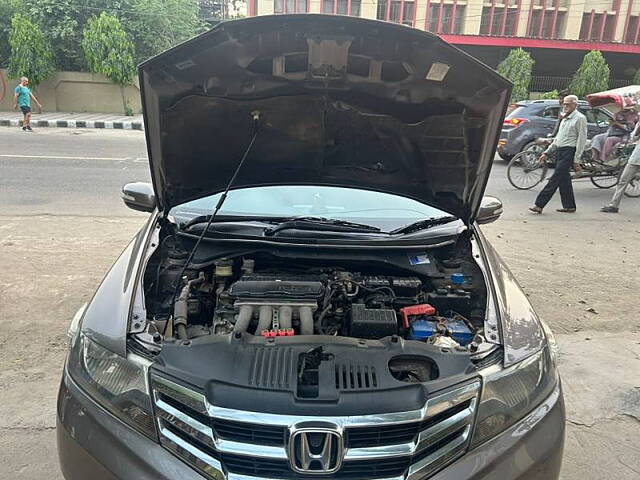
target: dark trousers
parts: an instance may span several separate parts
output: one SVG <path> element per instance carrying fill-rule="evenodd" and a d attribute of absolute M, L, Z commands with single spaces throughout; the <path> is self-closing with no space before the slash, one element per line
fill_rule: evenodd
<path fill-rule="evenodd" d="M 575 209 L 576 207 L 570 172 L 574 159 L 576 149 L 573 147 L 562 147 L 557 150 L 556 160 L 556 164 L 554 172 L 543 189 L 536 198 L 535 205 L 540 208 L 544 208 L 559 187 L 563 208 Z"/>

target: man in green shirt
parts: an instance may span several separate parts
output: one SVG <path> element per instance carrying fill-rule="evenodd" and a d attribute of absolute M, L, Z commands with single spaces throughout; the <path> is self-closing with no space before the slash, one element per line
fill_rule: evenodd
<path fill-rule="evenodd" d="M 14 89 L 14 109 L 20 108 L 24 117 L 22 130 L 31 132 L 32 130 L 30 125 L 31 115 L 31 99 L 35 100 L 41 111 L 43 107 L 28 87 L 29 81 L 27 77 L 22 77 L 19 85 Z"/>

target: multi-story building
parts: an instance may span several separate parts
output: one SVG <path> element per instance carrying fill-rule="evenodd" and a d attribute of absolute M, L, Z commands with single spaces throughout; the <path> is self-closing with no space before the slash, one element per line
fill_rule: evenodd
<path fill-rule="evenodd" d="M 321 13 L 357 16 L 394 22 L 433 32 L 494 67 L 506 56 L 511 48 L 521 47 L 529 51 L 536 61 L 531 90 L 543 91 L 564 87 L 587 51 L 596 49 L 603 52 L 611 69 L 611 87 L 628 84 L 636 70 L 640 68 L 640 0 L 249 0 L 249 15 L 292 13 Z"/>

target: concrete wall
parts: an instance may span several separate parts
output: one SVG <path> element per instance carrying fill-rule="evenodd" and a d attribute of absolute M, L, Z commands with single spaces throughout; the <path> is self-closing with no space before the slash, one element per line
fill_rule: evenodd
<path fill-rule="evenodd" d="M 124 111 L 120 88 L 102 75 L 78 72 L 57 72 L 38 86 L 34 93 L 43 105 L 44 111 L 51 112 L 59 111 L 68 112 L 91 112 L 124 114 Z M 0 111 L 7 111 L 13 109 L 13 90 L 18 83 L 18 79 L 7 79 L 6 71 L 2 69 L 2 73 L 7 82 L 7 91 L 4 98 L 0 103 Z M 136 80 L 136 84 L 125 88 L 125 97 L 134 113 L 139 113 L 141 108 L 139 87 Z"/>

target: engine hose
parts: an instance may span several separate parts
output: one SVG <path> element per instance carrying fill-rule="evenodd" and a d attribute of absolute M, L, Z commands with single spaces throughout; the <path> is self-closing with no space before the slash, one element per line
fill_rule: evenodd
<path fill-rule="evenodd" d="M 269 330 L 272 324 L 273 316 L 273 311 L 271 306 L 263 305 L 259 307 L 259 322 L 255 334 L 260 335 L 263 330 Z"/>
<path fill-rule="evenodd" d="M 244 305 L 240 307 L 238 317 L 235 324 L 234 328 L 234 332 L 246 332 L 247 329 L 250 323 L 251 319 L 253 315 L 253 307 L 249 305 Z"/>
<path fill-rule="evenodd" d="M 188 339 L 188 335 L 186 325 L 185 325 L 181 323 L 176 325 L 175 324 L 175 329 L 177 338 L 182 340 L 187 339 Z"/>
<path fill-rule="evenodd" d="M 188 339 L 187 325 L 188 321 L 188 299 L 192 288 L 204 282 L 205 278 L 204 273 L 200 271 L 200 275 L 195 279 L 186 282 L 174 304 L 173 326 L 178 339 Z"/>
<path fill-rule="evenodd" d="M 302 335 L 313 335 L 314 330 L 313 313 L 311 307 L 303 306 L 305 307 L 300 307 L 299 311 L 300 317 L 300 330 Z"/>
<path fill-rule="evenodd" d="M 285 329 L 292 328 L 292 308 L 289 306 L 282 306 L 279 310 L 279 318 L 280 328 Z"/>

